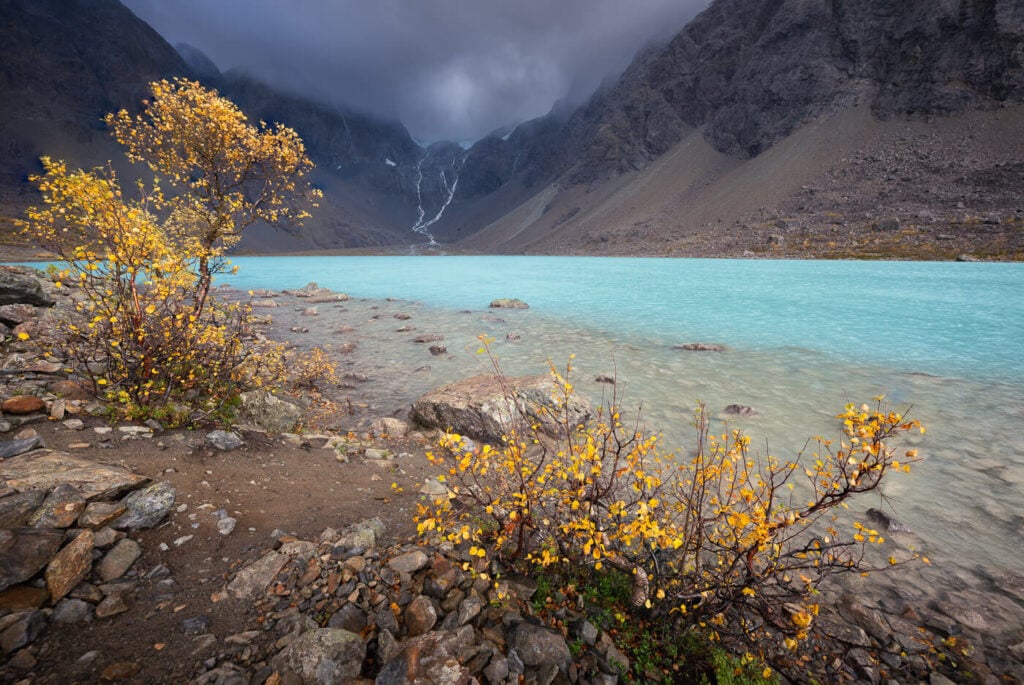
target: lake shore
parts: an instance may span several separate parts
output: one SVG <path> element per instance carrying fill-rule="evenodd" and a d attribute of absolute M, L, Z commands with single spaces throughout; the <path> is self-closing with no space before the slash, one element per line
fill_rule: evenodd
<path fill-rule="evenodd" d="M 85 677 L 115 663 L 139 664 L 141 674 L 178 673 L 184 677 L 233 665 L 245 672 L 251 667 L 227 639 L 247 632 L 259 615 L 242 610 L 235 601 L 211 601 L 223 582 L 269 549 L 280 548 L 281 536 L 271 534 L 277 529 L 314 544 L 325 527 L 340 529 L 373 514 L 382 515 L 394 540 L 411 533 L 410 513 L 431 471 L 422 455 L 430 443 L 417 436 L 392 440 L 359 440 L 345 461 L 318 446 L 319 438 L 245 434 L 246 448 L 223 453 L 207 444 L 202 435 L 180 430 L 135 441 L 105 440 L 87 431 L 102 426 L 102 420 L 90 419 L 84 429 L 69 430 L 55 420 L 37 424 L 46 445 L 101 461 L 121 463 L 148 477 L 173 481 L 186 508 L 174 511 L 164 526 L 138 535 L 143 552 L 135 601 L 124 614 L 91 625 L 86 641 L 76 626 L 58 627 L 31 655 L 40 670 L 52 673 L 52 683 L 64 676 Z M 881 647 L 883 652 L 897 644 L 907 654 L 888 665 L 862 663 L 856 677 L 867 679 L 881 667 L 922 675 L 928 672 L 929 646 L 921 642 L 922 626 L 940 646 L 945 639 L 971 655 L 956 657 L 979 673 L 1022 674 L 1012 648 L 1022 637 L 1005 625 L 1020 625 L 1020 610 L 999 605 L 1019 594 L 1021 578 L 995 577 L 984 591 L 976 580 L 942 568 L 910 567 L 878 585 L 858 580 L 837 589 L 836 626 L 845 626 L 850 648 Z M 447 355 L 434 355 L 404 327 L 417 326 L 417 333 L 452 336 L 446 322 L 470 318 L 471 326 L 505 327 L 516 323 L 486 310 L 452 314 L 455 319 L 439 319 L 435 311 L 410 301 L 364 300 L 318 304 L 316 314 L 308 313 L 310 302 L 292 293 L 265 298 L 279 305 L 256 309 L 259 315 L 269 315 L 268 334 L 302 348 L 327 342 L 338 347 L 356 344 L 348 353 L 339 352 L 344 382 L 334 399 L 351 401 L 349 414 L 327 417 L 330 435 L 367 432 L 370 425 L 412 399 L 383 399 L 374 389 L 377 383 L 404 386 L 414 368 L 451 362 Z M 171 569 L 176 586 L 170 600 L 156 599 L 166 589 L 140 571 L 163 565 Z M 239 520 L 236 534 L 219 535 L 209 512 L 222 508 Z M 401 365 L 394 369 L 375 342 L 380 335 L 398 339 Z M 184 634 L 179 623 L 197 613 L 210 619 L 209 631 L 197 637 Z M 65 666 L 63 655 L 94 652 L 100 655 Z M 892 545 L 915 545 L 915 540 L 894 532 Z M 370 449 L 388 450 L 395 458 L 381 461 Z M 326 317 L 330 311 L 348 322 Z M 178 545 L 176 541 L 190 534 L 193 538 Z"/>

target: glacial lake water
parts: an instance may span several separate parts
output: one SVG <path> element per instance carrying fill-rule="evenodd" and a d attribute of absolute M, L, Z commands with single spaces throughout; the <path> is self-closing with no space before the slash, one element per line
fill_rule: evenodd
<path fill-rule="evenodd" d="M 322 306 L 310 343 L 345 342 L 327 331 L 342 325 L 359 326 L 360 346 L 350 363 L 369 370 L 379 411 L 393 414 L 430 388 L 480 371 L 476 335 L 488 334 L 507 373 L 542 373 L 549 359 L 560 365 L 573 353 L 577 386 L 597 401 L 610 387 L 592 382 L 597 375 L 615 374 L 623 404 L 642 407 L 646 424 L 664 433 L 666 447 L 683 450 L 692 439 L 691 416 L 699 400 L 716 415 L 728 404 L 751 405 L 759 415 L 728 421 L 747 430 L 759 452 L 791 457 L 811 435 L 837 436 L 835 416 L 848 400 L 860 403 L 884 393 L 892 406 L 923 422 L 928 430 L 901 443 L 919 450 L 925 461 L 886 483 L 884 496 L 869 494 L 859 506 L 884 508 L 917 533 L 910 545 L 967 576 L 1024 569 L 1024 297 L 1024 264 L 515 257 L 256 257 L 235 259 L 240 273 L 223 281 L 237 288 L 298 289 L 310 281 L 357 298 L 396 298 L 412 318 L 407 321 L 375 318 L 372 302 Z M 443 333 L 449 355 L 433 358 L 410 338 L 420 333 Z M 685 352 L 672 347 L 689 341 L 726 344 L 724 353 Z M 511 296 L 529 302 L 528 310 L 487 310 L 490 300 Z M 401 324 L 416 324 L 416 333 L 395 334 Z"/>
<path fill-rule="evenodd" d="M 917 448 L 924 459 L 908 474 L 898 474 L 854 505 L 849 515 L 862 521 L 865 509 L 878 506 L 907 525 L 914 533 L 893 535 L 886 544 L 925 553 L 936 563 L 913 572 L 922 601 L 954 595 L 958 604 L 984 610 L 994 633 L 1024 625 L 1023 611 L 996 588 L 995 576 L 1024 573 L 1024 264 L 654 259 L 608 258 L 410 256 L 406 257 L 248 257 L 235 259 L 239 272 L 218 282 L 240 289 L 297 289 L 311 282 L 355 297 L 349 302 L 319 304 L 317 317 L 300 316 L 303 301 L 282 299 L 283 307 L 257 311 L 271 315 L 286 334 L 292 324 L 310 328 L 309 334 L 289 335 L 300 347 L 357 342 L 354 352 L 337 356 L 343 368 L 369 377 L 358 389 L 370 415 L 403 414 L 420 393 L 481 371 L 476 336 L 488 335 L 506 373 L 543 373 L 549 360 L 561 366 L 574 353 L 575 387 L 598 402 L 612 387 L 593 381 L 598 375 L 615 375 L 621 403 L 628 408 L 641 407 L 644 424 L 664 434 L 664 447 L 683 454 L 693 442 L 692 415 L 698 400 L 707 403 L 717 430 L 727 424 L 745 428 L 757 453 L 792 458 L 811 436 L 839 437 L 835 416 L 849 400 L 859 404 L 884 393 L 891 406 L 925 423 L 928 433 L 911 435 L 899 445 Z M 433 356 L 412 338 L 423 333 L 443 334 L 447 355 Z M 727 345 L 726 352 L 687 352 L 672 347 L 692 341 Z M 531 306 L 524 310 L 488 310 L 493 298 L 521 298 Z M 758 411 L 754 417 L 728 418 L 720 413 L 729 404 L 748 405 Z"/>

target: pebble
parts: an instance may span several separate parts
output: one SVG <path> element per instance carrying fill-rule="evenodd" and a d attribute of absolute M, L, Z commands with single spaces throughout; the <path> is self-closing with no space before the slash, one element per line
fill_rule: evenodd
<path fill-rule="evenodd" d="M 80 419 L 67 419 L 62 422 L 62 424 L 66 429 L 74 431 L 79 431 L 84 429 L 84 422 Z"/>
<path fill-rule="evenodd" d="M 190 534 L 176 538 L 173 542 L 175 546 L 179 547 L 192 540 L 195 536 Z"/>

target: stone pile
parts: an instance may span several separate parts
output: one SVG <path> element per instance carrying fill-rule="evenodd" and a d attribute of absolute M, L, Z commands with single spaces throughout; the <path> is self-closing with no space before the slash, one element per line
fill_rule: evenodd
<path fill-rule="evenodd" d="M 537 585 L 526 578 L 496 581 L 482 572 L 486 564 L 448 546 L 380 545 L 386 529 L 379 519 L 370 519 L 341 531 L 326 529 L 315 542 L 280 534 L 273 547 L 236 573 L 216 599 L 241 601 L 254 610 L 260 630 L 225 640 L 226 649 L 218 658 L 207 662 L 198 684 L 371 682 L 390 684 L 421 682 L 478 683 L 615 683 L 629 667 L 628 659 L 614 646 L 611 637 L 574 610 L 559 609 L 555 616 L 557 630 L 543 624 L 530 609 Z"/>
<path fill-rule="evenodd" d="M 4 659 L 20 670 L 30 670 L 35 659 L 27 648 L 53 623 L 84 623 L 124 613 L 138 582 L 132 567 L 141 554 L 140 544 L 126 535 L 133 530 L 151 528 L 162 521 L 175 502 L 175 489 L 167 482 L 153 483 L 124 469 L 99 464 L 61 452 L 39 448 L 37 436 L 0 441 L 0 450 L 8 456 L 0 461 L 0 650 Z"/>

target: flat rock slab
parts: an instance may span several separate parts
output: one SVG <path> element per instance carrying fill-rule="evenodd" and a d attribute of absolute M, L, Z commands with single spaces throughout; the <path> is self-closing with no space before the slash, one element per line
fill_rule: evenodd
<path fill-rule="evenodd" d="M 118 542 L 103 558 L 96 567 L 97 574 L 105 583 L 122 577 L 141 554 L 141 546 L 132 539 L 125 538 Z"/>
<path fill-rule="evenodd" d="M 240 570 L 227 587 L 228 592 L 233 596 L 239 599 L 247 599 L 252 598 L 263 592 L 289 560 L 288 556 L 272 550 L 252 564 Z"/>
<path fill-rule="evenodd" d="M 92 554 L 94 546 L 94 533 L 90 530 L 84 530 L 73 540 L 62 549 L 49 563 L 44 574 L 48 590 L 53 602 L 57 602 L 65 596 L 86 576 L 92 567 Z"/>
<path fill-rule="evenodd" d="M 0 462 L 0 480 L 5 480 L 9 486 L 18 491 L 35 490 L 49 490 L 62 483 L 70 484 L 87 500 L 107 498 L 137 487 L 148 480 L 125 469 L 101 464 L 54 450 L 40 449 Z"/>

